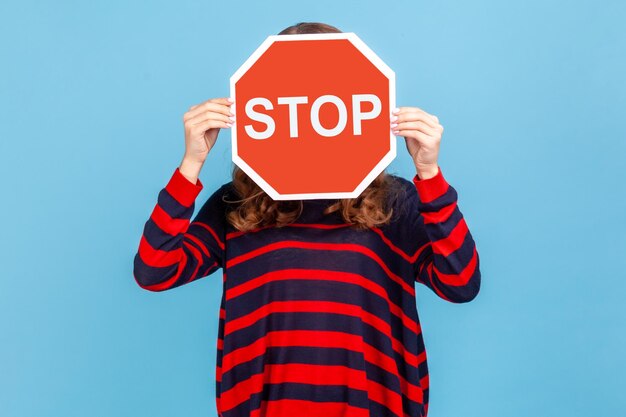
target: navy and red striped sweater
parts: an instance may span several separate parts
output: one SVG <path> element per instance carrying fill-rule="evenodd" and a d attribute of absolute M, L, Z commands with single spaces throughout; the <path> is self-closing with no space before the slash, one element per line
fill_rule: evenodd
<path fill-rule="evenodd" d="M 364 416 L 381 417 L 423 417 L 428 414 L 429 378 L 426 353 L 416 306 L 415 282 L 424 284 L 445 300 L 455 303 L 470 302 L 479 292 L 481 276 L 475 243 L 457 203 L 457 191 L 444 179 L 440 167 L 436 177 L 421 179 L 416 175 L 412 182 L 391 174 L 408 191 L 394 206 L 398 215 L 387 225 L 360 231 L 347 226 L 338 213 L 324 214 L 323 210 L 332 200 L 304 200 L 304 209 L 298 221 L 285 227 L 262 227 L 249 232 L 241 232 L 233 228 L 225 219 L 226 205 L 221 196 L 234 196 L 231 182 L 224 184 L 209 197 L 191 222 L 195 200 L 204 186 L 199 179 L 194 185 L 176 168 L 166 187 L 160 191 L 157 203 L 145 225 L 134 263 L 134 277 L 139 286 L 150 291 L 168 290 L 209 275 L 222 267 L 223 281 L 217 344 L 216 383 L 217 412 L 220 417 Z"/>

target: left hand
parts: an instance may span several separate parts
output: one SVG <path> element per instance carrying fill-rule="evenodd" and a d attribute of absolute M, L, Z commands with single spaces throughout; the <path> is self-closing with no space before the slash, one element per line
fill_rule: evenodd
<path fill-rule="evenodd" d="M 398 136 L 404 136 L 406 142 L 406 146 L 412 158 L 420 178 L 430 178 L 437 174 L 438 170 L 438 157 L 443 127 L 436 116 L 432 115 L 417 107 L 399 107 L 398 110 L 393 112 L 394 117 L 391 118 L 391 128 L 393 133 Z"/>

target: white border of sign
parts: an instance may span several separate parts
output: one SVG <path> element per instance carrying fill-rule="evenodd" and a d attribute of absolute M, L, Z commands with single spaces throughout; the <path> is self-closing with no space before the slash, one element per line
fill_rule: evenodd
<path fill-rule="evenodd" d="M 390 112 L 396 107 L 395 98 L 395 72 L 388 66 L 354 33 L 350 32 L 342 33 L 305 34 L 283 35 L 270 35 L 265 40 L 244 63 L 230 78 L 230 97 L 237 102 L 235 84 L 274 42 L 308 40 L 343 39 L 347 39 L 389 79 L 389 96 Z M 342 199 L 358 197 L 365 189 L 393 160 L 396 156 L 396 136 L 390 131 L 390 150 L 379 162 L 356 188 L 351 192 L 319 193 L 280 194 L 268 183 L 262 178 L 242 159 L 237 154 L 237 126 L 235 121 L 231 127 L 232 161 L 249 176 L 274 200 L 321 199 Z"/>

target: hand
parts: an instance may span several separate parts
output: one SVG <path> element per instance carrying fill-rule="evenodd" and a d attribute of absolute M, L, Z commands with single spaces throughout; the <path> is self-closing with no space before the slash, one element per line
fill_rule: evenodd
<path fill-rule="evenodd" d="M 191 161 L 199 164 L 203 164 L 216 141 L 219 133 L 220 128 L 230 128 L 234 121 L 234 113 L 232 113 L 230 106 L 234 103 L 228 98 L 215 98 L 193 106 L 185 113 L 183 118 L 185 130 L 185 151 L 184 160 Z"/>
<path fill-rule="evenodd" d="M 415 165 L 420 179 L 429 178 L 437 174 L 438 170 L 438 157 L 443 127 L 436 116 L 429 114 L 422 110 L 416 107 L 401 107 L 393 111 L 394 116 L 391 119 L 391 128 L 394 134 L 398 136 L 404 136 L 407 149 L 411 156 Z"/>

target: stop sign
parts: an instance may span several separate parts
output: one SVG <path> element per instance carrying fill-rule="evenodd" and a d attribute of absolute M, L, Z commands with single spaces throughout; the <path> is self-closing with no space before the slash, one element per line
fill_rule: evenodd
<path fill-rule="evenodd" d="M 233 162 L 257 183 L 274 200 L 355 198 L 383 171 L 396 156 L 396 139 L 390 128 L 391 111 L 395 108 L 395 73 L 353 33 L 331 33 L 327 34 L 270 35 L 230 78 L 230 95 L 235 101 L 236 121 L 231 131 Z"/>

